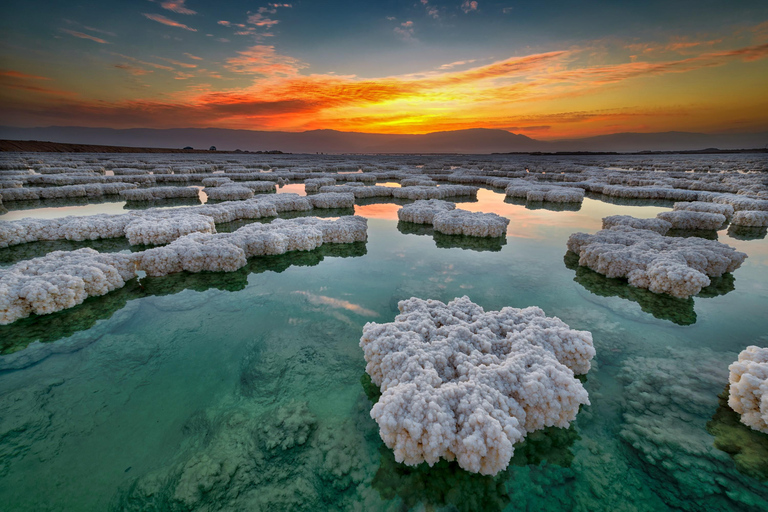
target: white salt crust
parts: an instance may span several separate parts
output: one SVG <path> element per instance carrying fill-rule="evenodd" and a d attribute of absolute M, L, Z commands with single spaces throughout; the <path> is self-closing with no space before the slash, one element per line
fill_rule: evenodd
<path fill-rule="evenodd" d="M 351 193 L 344 193 L 331 192 L 327 193 L 322 193 L 306 196 L 314 208 L 324 209 L 337 208 L 354 208 L 355 196 Z"/>
<path fill-rule="evenodd" d="M 416 200 L 423 199 L 444 199 L 450 197 L 454 197 L 469 196 L 476 197 L 478 189 L 477 187 L 461 185 L 443 185 L 438 187 L 426 186 L 413 186 L 396 188 L 392 188 L 392 197 L 399 198 Z"/>
<path fill-rule="evenodd" d="M 579 264 L 611 278 L 621 277 L 629 279 L 629 284 L 658 293 L 665 293 L 680 298 L 686 298 L 697 294 L 712 281 L 708 277 L 715 277 L 736 270 L 748 256 L 723 243 L 695 237 L 684 238 L 676 237 L 667 237 L 646 229 L 636 229 L 623 224 L 599 231 L 593 235 L 582 233 L 571 234 L 567 244 L 569 250 L 579 254 Z"/>
<path fill-rule="evenodd" d="M 335 178 L 311 178 L 304 181 L 305 191 L 308 193 L 318 192 L 321 187 L 328 186 L 335 186 L 336 182 Z"/>
<path fill-rule="evenodd" d="M 670 223 L 674 229 L 695 230 L 716 230 L 721 227 L 726 222 L 726 218 L 724 214 L 699 211 L 683 210 L 673 210 L 659 213 L 656 217 Z"/>
<path fill-rule="evenodd" d="M 730 373 L 729 378 L 730 385 L 729 406 L 736 412 L 740 414 L 742 423 L 758 431 L 768 434 L 768 348 L 762 348 L 755 346 L 749 346 L 739 354 L 738 360 L 729 366 Z"/>
<path fill-rule="evenodd" d="M 318 190 L 322 193 L 353 193 L 356 198 L 389 197 L 393 197 L 393 191 L 398 189 L 394 187 L 376 186 L 367 186 L 361 183 L 356 183 L 354 184 L 350 184 L 334 186 L 321 186 Z"/>
<path fill-rule="evenodd" d="M 88 248 L 71 251 L 55 251 L 45 256 L 21 262 L 0 271 L 0 324 L 7 324 L 31 314 L 47 314 L 80 305 L 89 296 L 102 295 L 123 286 L 126 281 L 136 276 L 136 271 L 143 271 L 152 276 L 163 276 L 174 272 L 233 271 L 245 266 L 247 258 L 254 256 L 280 254 L 290 251 L 315 249 L 324 243 L 351 243 L 367 240 L 367 220 L 361 217 L 349 216 L 333 220 L 310 217 L 288 220 L 278 219 L 268 224 L 255 223 L 247 225 L 231 233 L 216 233 L 197 232 L 180 237 L 168 245 L 129 254 L 103 254 Z M 211 221 L 210 217 L 199 216 L 201 221 Z M 145 231 L 157 235 L 151 226 Z"/>
<path fill-rule="evenodd" d="M 732 219 L 731 223 L 735 225 L 750 227 L 763 227 L 768 226 L 768 211 L 756 211 L 742 210 L 735 213 Z"/>
<path fill-rule="evenodd" d="M 403 206 L 398 212 L 398 218 L 403 221 L 424 224 L 432 224 L 435 230 L 442 233 L 452 235 L 463 235 L 481 237 L 498 237 L 505 236 L 509 220 L 493 213 L 472 212 L 454 208 L 456 204 L 436 199 L 418 200 L 411 204 Z"/>
<path fill-rule="evenodd" d="M 678 202 L 674 203 L 673 210 L 697 211 L 700 212 L 715 213 L 723 215 L 729 220 L 734 214 L 734 210 L 733 206 L 726 204 L 713 203 L 700 201 L 695 201 L 693 202 Z"/>
<path fill-rule="evenodd" d="M 615 215 L 613 216 L 609 216 L 602 219 L 602 228 L 605 229 L 620 225 L 632 227 L 638 229 L 647 229 L 658 233 L 662 235 L 666 234 L 668 230 L 672 228 L 672 224 L 665 220 L 659 218 L 641 219 L 626 215 Z"/>
<path fill-rule="evenodd" d="M 120 196 L 124 199 L 130 201 L 145 201 L 161 199 L 179 198 L 198 197 L 199 193 L 198 189 L 193 187 L 156 187 L 121 191 Z"/>
<path fill-rule="evenodd" d="M 393 450 L 397 461 L 410 465 L 426 462 L 432 466 L 441 458 L 458 461 L 459 466 L 471 472 L 493 475 L 506 468 L 514 452 L 514 445 L 523 440 L 528 433 L 550 426 L 566 428 L 575 418 L 581 404 L 589 404 L 588 393 L 574 375 L 588 372 L 595 352 L 590 332 L 572 330 L 558 318 L 548 317 L 537 306 L 521 309 L 508 307 L 496 312 L 487 312 L 464 296 L 445 304 L 439 301 L 414 298 L 399 302 L 400 313 L 391 324 L 365 324 L 360 344 L 365 355 L 367 373 L 383 393 L 370 414 L 378 423 L 382 440 Z"/>
<path fill-rule="evenodd" d="M 583 201 L 584 195 L 584 190 L 580 188 L 568 188 L 532 182 L 515 181 L 505 187 L 505 194 L 509 197 L 513 197 L 524 198 L 528 201 L 539 201 L 569 203 L 579 203 Z M 500 185 L 503 183 L 496 183 Z"/>
<path fill-rule="evenodd" d="M 52 199 L 82 197 L 98 197 L 106 195 L 115 195 L 125 193 L 137 188 L 136 184 L 115 182 L 116 183 L 97 183 L 77 185 L 71 185 L 52 187 L 32 187 L 0 189 L 0 196 L 5 201 Z"/>

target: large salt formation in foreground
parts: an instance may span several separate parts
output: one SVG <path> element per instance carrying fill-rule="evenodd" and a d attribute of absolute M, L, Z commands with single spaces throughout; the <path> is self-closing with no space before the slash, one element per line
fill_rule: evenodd
<path fill-rule="evenodd" d="M 720 242 L 694 237 L 687 238 L 667 237 L 649 229 L 639 229 L 631 226 L 647 224 L 650 228 L 653 221 L 635 223 L 633 218 L 615 216 L 607 224 L 613 227 L 599 231 L 593 235 L 582 233 L 572 234 L 567 243 L 569 250 L 579 255 L 579 264 L 611 278 L 627 278 L 630 284 L 657 293 L 665 293 L 680 298 L 686 298 L 696 294 L 711 283 L 710 277 L 717 277 L 737 269 L 748 255 Z"/>
<path fill-rule="evenodd" d="M 750 427 L 761 432 L 768 434 L 768 348 L 760 348 L 756 346 L 749 346 L 739 354 L 738 360 L 729 366 L 730 397 L 728 403 L 733 410 L 741 415 L 741 422 Z"/>
<path fill-rule="evenodd" d="M 493 213 L 472 212 L 454 208 L 456 204 L 436 199 L 418 200 L 411 204 L 403 206 L 398 212 L 398 217 L 400 221 L 422 224 L 432 224 L 435 230 L 444 234 L 484 237 L 501 237 L 505 235 L 507 226 L 510 220 Z"/>
<path fill-rule="evenodd" d="M 487 312 L 464 296 L 445 304 L 439 301 L 413 298 L 399 302 L 400 313 L 391 324 L 365 324 L 360 342 L 367 362 L 366 371 L 383 394 L 370 413 L 379 425 L 381 438 L 393 450 L 397 461 L 415 465 L 425 461 L 431 465 L 440 459 L 457 460 L 460 466 L 469 471 L 493 475 L 506 468 L 514 452 L 514 445 L 523 440 L 528 433 L 550 426 L 567 427 L 575 418 L 581 404 L 589 404 L 588 393 L 574 375 L 587 373 L 595 353 L 590 332 L 573 330 L 557 318 L 547 317 L 537 306 L 521 309 L 508 307 L 496 312 Z"/>
<path fill-rule="evenodd" d="M 365 241 L 367 237 L 367 220 L 357 216 L 347 216 L 335 220 L 307 217 L 289 220 L 277 219 L 268 224 L 255 223 L 246 225 L 231 233 L 196 232 L 180 237 L 168 245 L 129 254 L 102 254 L 92 249 L 81 249 L 69 252 L 57 251 L 46 256 L 24 261 L 0 271 L 0 324 L 7 324 L 31 314 L 47 314 L 76 306 L 90 296 L 103 295 L 124 285 L 126 281 L 136 276 L 136 271 L 143 271 L 152 276 L 162 276 L 177 272 L 223 271 L 230 272 L 245 266 L 248 257 L 281 254 L 291 251 L 308 251 L 327 243 L 349 243 Z"/>

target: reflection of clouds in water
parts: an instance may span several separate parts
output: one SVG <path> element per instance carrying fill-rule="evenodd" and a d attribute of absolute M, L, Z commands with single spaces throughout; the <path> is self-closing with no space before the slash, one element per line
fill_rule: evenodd
<path fill-rule="evenodd" d="M 303 291 L 295 291 L 293 293 L 305 296 L 310 303 L 314 305 L 326 305 L 334 308 L 345 309 L 363 316 L 368 316 L 375 317 L 380 315 L 374 311 L 365 308 L 361 306 L 342 299 L 336 299 L 328 296 L 312 294 L 311 292 Z"/>

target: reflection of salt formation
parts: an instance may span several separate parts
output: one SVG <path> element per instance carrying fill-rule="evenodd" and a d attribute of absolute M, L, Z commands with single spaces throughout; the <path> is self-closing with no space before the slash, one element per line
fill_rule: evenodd
<path fill-rule="evenodd" d="M 602 229 L 609 229 L 615 226 L 627 226 L 638 229 L 650 230 L 658 233 L 662 235 L 666 234 L 668 230 L 672 227 L 671 223 L 660 218 L 641 219 L 626 215 L 616 215 L 612 216 L 609 216 L 602 219 Z"/>
<path fill-rule="evenodd" d="M 686 210 L 674 210 L 672 211 L 662 212 L 657 215 L 658 218 L 670 223 L 674 229 L 693 230 L 716 230 L 724 225 L 727 219 L 723 214 L 715 213 Z"/>
<path fill-rule="evenodd" d="M 766 238 L 768 234 L 768 227 L 747 227 L 731 224 L 728 229 L 727 234 L 734 239 L 743 240 L 758 240 Z"/>
<path fill-rule="evenodd" d="M 740 420 L 740 416 L 728 406 L 729 396 L 729 385 L 724 390 L 719 396 L 719 405 L 711 420 L 706 425 L 707 431 L 715 437 L 714 443 L 715 447 L 729 454 L 733 459 L 737 469 L 742 473 L 753 478 L 764 481 L 768 480 L 768 435 L 757 431 L 743 424 Z"/>
<path fill-rule="evenodd" d="M 626 281 L 607 277 L 579 264 L 578 254 L 568 251 L 564 257 L 565 267 L 576 272 L 574 280 L 590 292 L 596 295 L 604 297 L 617 297 L 636 302 L 644 312 L 648 313 L 659 319 L 671 321 L 679 325 L 691 325 L 695 323 L 697 318 L 694 309 L 694 300 L 690 297 L 686 299 L 675 298 L 665 294 L 657 294 L 641 288 L 629 286 Z"/>
<path fill-rule="evenodd" d="M 101 254 L 91 249 L 81 249 L 70 253 L 56 252 L 44 257 L 19 263 L 0 273 L 0 324 L 6 324 L 33 314 L 46 314 L 76 306 L 89 296 L 102 295 L 125 284 L 140 269 L 149 275 L 159 276 L 182 271 L 234 271 L 246 265 L 247 259 L 253 256 L 282 254 L 291 251 L 308 251 L 327 243 L 349 243 L 365 241 L 367 237 L 367 222 L 364 218 L 353 216 L 332 220 L 309 217 L 290 220 L 278 219 L 269 224 L 249 224 L 231 233 L 216 234 L 194 233 L 177 239 L 169 245 L 128 255 L 118 254 Z"/>
<path fill-rule="evenodd" d="M 172 187 L 156 187 L 140 189 L 126 190 L 120 192 L 120 197 L 128 201 L 144 201 L 161 199 L 186 198 L 198 197 L 199 193 L 198 189 L 194 187 Z"/>
<path fill-rule="evenodd" d="M 749 346 L 739 354 L 738 360 L 729 366 L 730 397 L 728 403 L 733 410 L 741 415 L 741 422 L 754 429 L 768 434 L 768 348 L 760 348 L 756 346 Z"/>
<path fill-rule="evenodd" d="M 534 182 L 528 182 L 520 180 L 509 184 L 505 187 L 505 192 L 508 197 L 523 198 L 527 201 L 536 202 L 577 203 L 582 203 L 585 192 L 582 188 L 565 187 L 554 185 L 541 184 Z"/>
<path fill-rule="evenodd" d="M 768 211 L 753 211 L 743 210 L 735 213 L 732 220 L 732 224 L 747 227 L 764 227 L 768 226 Z"/>
<path fill-rule="evenodd" d="M 398 218 L 402 221 L 425 224 L 432 224 L 436 231 L 448 235 L 463 235 L 477 237 L 503 237 L 506 233 L 506 228 L 509 223 L 508 219 L 492 213 L 471 212 L 455 208 L 455 204 L 439 200 L 432 199 L 430 200 L 419 200 L 398 210 Z"/>
<path fill-rule="evenodd" d="M 211 289 L 227 291 L 243 290 L 248 285 L 248 275 L 269 272 L 281 273 L 292 266 L 314 266 L 319 264 L 327 257 L 358 257 L 366 255 L 367 249 L 364 241 L 348 244 L 325 244 L 312 251 L 299 251 L 277 256 L 268 256 L 249 260 L 246 266 L 234 272 L 220 273 L 180 273 L 159 277 L 144 277 L 140 283 L 135 280 L 128 281 L 125 286 L 102 297 L 91 299 L 76 307 L 48 315 L 21 319 L 8 326 L 0 325 L 0 354 L 7 354 L 21 350 L 36 340 L 45 343 L 59 340 L 91 328 L 98 320 L 110 318 L 115 312 L 123 308 L 129 300 L 143 297 L 172 295 L 187 290 L 201 292 Z"/>
<path fill-rule="evenodd" d="M 435 243 L 438 248 L 455 248 L 467 250 L 499 252 L 507 243 L 506 237 L 479 237 L 459 235 L 446 235 L 435 231 L 431 225 L 421 224 L 399 221 L 397 225 L 398 231 L 403 234 L 409 234 L 427 236 L 432 236 Z"/>
<path fill-rule="evenodd" d="M 514 452 L 514 445 L 523 440 L 526 434 L 550 426 L 567 427 L 575 417 L 581 404 L 589 403 L 586 391 L 573 373 L 587 373 L 595 353 L 590 332 L 572 330 L 557 318 L 547 318 L 539 308 L 505 308 L 498 312 L 486 312 L 465 296 L 445 304 L 438 301 L 413 298 L 399 303 L 400 313 L 392 324 L 366 323 L 360 343 L 367 362 L 366 370 L 383 395 L 370 414 L 379 423 L 381 438 L 392 449 L 398 462 L 415 465 L 425 461 L 431 465 L 440 459 L 455 460 L 465 470 L 493 475 L 506 468 Z"/>
<path fill-rule="evenodd" d="M 577 233 L 571 235 L 567 244 L 570 251 L 579 254 L 579 263 L 607 276 L 628 278 L 630 284 L 657 293 L 666 293 L 679 298 L 685 298 L 698 293 L 711 282 L 709 278 L 735 271 L 748 255 L 719 242 L 697 238 L 687 238 L 667 237 L 646 229 L 638 229 L 620 225 L 600 231 L 593 235 Z"/>
<path fill-rule="evenodd" d="M 124 285 L 125 281 L 135 276 L 130 256 L 122 254 L 101 254 L 92 249 L 85 248 L 70 252 L 57 251 L 43 257 L 21 262 L 5 270 L 0 271 L 0 324 L 7 324 L 31 314 L 43 315 L 70 308 L 82 303 L 89 296 L 103 295 Z"/>
<path fill-rule="evenodd" d="M 717 394 L 727 379 L 727 371 L 723 363 L 723 355 L 698 349 L 685 351 L 669 349 L 669 357 L 634 357 L 627 359 L 617 375 L 623 384 L 623 424 L 620 435 L 647 468 L 647 474 L 654 479 L 647 485 L 671 508 L 689 510 L 768 510 L 768 488 L 756 481 L 739 473 L 728 455 L 713 447 L 713 438 L 705 431 L 705 422 L 717 405 Z"/>

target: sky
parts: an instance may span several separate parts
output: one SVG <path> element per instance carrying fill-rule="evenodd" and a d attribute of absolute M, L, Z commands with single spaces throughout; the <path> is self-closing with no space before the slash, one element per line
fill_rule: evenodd
<path fill-rule="evenodd" d="M 679 0 L 624 2 L 617 0 L 547 1 L 426 0 L 398 1 L 295 1 L 272 3 L 252 1 L 155 0 L 17 1 L 6 2 L 0 22 L 0 124 L 8 126 L 79 126 L 125 128 L 169 128 L 202 127 L 292 131 L 328 129 L 374 133 L 421 133 L 470 128 L 497 128 L 543 140 L 585 137 L 612 133 L 682 131 L 711 133 L 768 131 L 768 1 Z"/>

